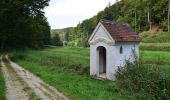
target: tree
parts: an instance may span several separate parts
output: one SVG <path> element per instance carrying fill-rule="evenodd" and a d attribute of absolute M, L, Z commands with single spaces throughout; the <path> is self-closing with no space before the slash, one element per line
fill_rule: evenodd
<path fill-rule="evenodd" d="M 170 0 L 168 0 L 168 33 L 170 30 Z"/>
<path fill-rule="evenodd" d="M 70 37 L 68 32 L 66 32 L 65 35 L 65 41 L 68 42 L 70 41 Z"/>
<path fill-rule="evenodd" d="M 52 37 L 51 41 L 52 45 L 59 46 L 63 46 L 63 43 L 60 38 L 58 34 L 55 34 L 54 37 Z"/>
<path fill-rule="evenodd" d="M 82 46 L 86 40 L 86 43 L 88 39 L 91 35 L 99 20 L 103 19 L 115 21 L 115 22 L 126 23 L 130 24 L 135 31 L 140 33 L 140 32 L 152 30 L 152 27 L 155 26 L 159 28 L 164 29 L 164 31 L 168 30 L 168 29 L 169 26 L 170 28 L 170 13 L 169 15 L 170 7 L 168 7 L 169 11 L 167 10 L 167 5 L 170 0 L 115 0 L 118 1 L 114 4 L 107 7 L 102 11 L 101 11 L 96 15 L 91 18 L 85 20 L 80 23 L 74 28 L 70 31 L 69 30 L 66 36 L 68 36 L 72 39 L 69 39 L 70 42 L 77 41 L 82 42 L 77 45 Z M 170 6 L 170 2 L 169 4 L 168 6 Z M 168 27 L 167 28 L 167 23 L 168 25 Z M 168 15 L 168 19 L 167 17 Z"/>
<path fill-rule="evenodd" d="M 44 15 L 43 8 L 44 10 L 44 7 L 48 6 L 49 0 L 1 0 L 0 3 L 0 45 L 1 49 L 12 49 L 16 48 L 17 49 L 21 49 L 26 47 L 30 47 L 37 48 L 41 47 L 45 44 L 49 44 L 50 42 L 50 27 Z"/>

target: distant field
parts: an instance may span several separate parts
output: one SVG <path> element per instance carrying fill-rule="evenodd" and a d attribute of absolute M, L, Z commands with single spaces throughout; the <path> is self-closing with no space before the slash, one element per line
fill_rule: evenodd
<path fill-rule="evenodd" d="M 168 33 L 169 32 L 164 32 L 162 33 L 152 34 L 148 33 L 140 34 L 140 36 L 141 42 L 148 43 L 170 43 L 170 32 Z"/>
<path fill-rule="evenodd" d="M 11 59 L 16 61 L 16 62 L 32 72 L 43 79 L 45 81 L 51 85 L 55 87 L 61 91 L 66 95 L 72 99 L 85 100 L 95 100 L 93 99 L 102 100 L 122 100 L 126 98 L 130 99 L 134 99 L 134 100 L 140 97 L 140 94 L 138 94 L 130 93 L 124 90 L 120 90 L 118 86 L 113 82 L 109 81 L 100 81 L 92 79 L 89 75 L 89 48 L 64 47 L 63 48 L 55 47 L 51 47 L 41 50 L 38 51 L 34 50 L 28 50 L 25 52 L 14 52 L 10 54 Z M 148 51 L 142 50 L 140 54 L 143 60 L 143 63 L 150 64 L 158 64 L 160 67 L 162 72 L 169 73 L 170 73 L 170 52 L 162 51 Z"/>

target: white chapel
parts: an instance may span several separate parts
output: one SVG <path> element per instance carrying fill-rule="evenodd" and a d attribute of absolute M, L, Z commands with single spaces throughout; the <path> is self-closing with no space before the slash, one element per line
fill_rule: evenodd
<path fill-rule="evenodd" d="M 100 20 L 100 21 L 93 32 L 89 40 L 90 48 L 90 75 L 93 75 L 98 77 L 105 78 L 111 80 L 115 80 L 115 74 L 118 67 L 119 66 L 124 66 L 125 64 L 125 60 L 128 60 L 132 62 L 134 61 L 134 57 L 132 53 L 132 51 L 135 51 L 138 56 L 139 52 L 139 43 L 140 41 L 138 36 L 137 33 L 134 32 L 131 27 L 127 24 L 118 23 L 106 20 Z"/>

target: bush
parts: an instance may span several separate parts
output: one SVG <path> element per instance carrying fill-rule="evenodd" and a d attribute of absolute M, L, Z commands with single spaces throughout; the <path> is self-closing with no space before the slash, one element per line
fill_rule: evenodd
<path fill-rule="evenodd" d="M 55 36 L 51 38 L 51 44 L 55 46 L 63 46 L 63 42 L 61 40 L 59 36 L 59 34 L 55 34 Z"/>
<path fill-rule="evenodd" d="M 163 73 L 161 73 L 158 67 L 154 65 L 146 65 L 139 62 L 131 63 L 128 60 L 126 64 L 124 67 L 119 67 L 116 74 L 117 82 L 120 86 L 121 87 L 127 89 L 132 92 L 136 93 L 137 92 L 145 92 L 149 94 L 147 95 L 151 95 L 153 99 L 160 100 L 170 100 L 170 77 L 167 75 Z"/>
<path fill-rule="evenodd" d="M 10 58 L 12 61 L 16 61 L 20 59 L 24 60 L 26 57 L 25 52 L 27 51 L 14 51 L 8 54 Z"/>

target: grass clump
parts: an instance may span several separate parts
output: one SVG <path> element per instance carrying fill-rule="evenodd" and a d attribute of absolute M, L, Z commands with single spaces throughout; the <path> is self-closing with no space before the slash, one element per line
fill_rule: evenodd
<path fill-rule="evenodd" d="M 143 93 L 147 93 L 147 95 L 143 95 L 143 97 L 145 97 L 150 96 L 152 99 L 157 100 L 170 100 L 170 76 L 166 74 L 161 72 L 157 66 L 153 65 L 149 65 L 143 64 L 140 62 L 130 63 L 128 60 L 125 66 L 126 67 L 119 67 L 116 75 L 117 81 L 117 82 L 120 86 L 121 87 L 127 89 L 132 92 L 137 93 L 135 92 Z"/>

